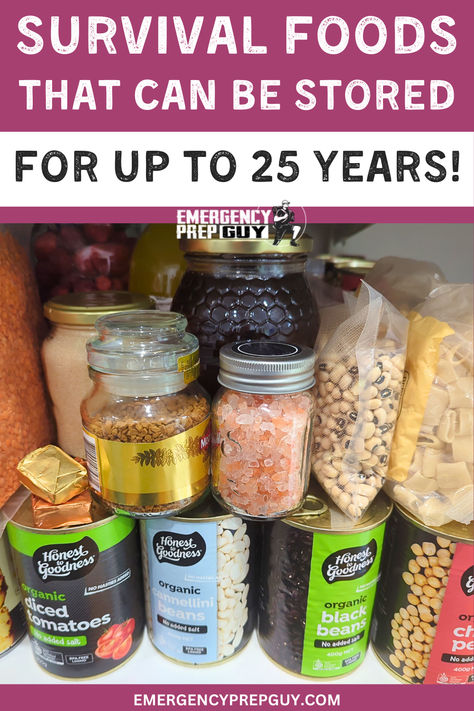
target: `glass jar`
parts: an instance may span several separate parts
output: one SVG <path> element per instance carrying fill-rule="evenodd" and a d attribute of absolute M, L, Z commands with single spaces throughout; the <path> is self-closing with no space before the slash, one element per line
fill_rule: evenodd
<path fill-rule="evenodd" d="M 275 340 L 313 347 L 319 329 L 319 315 L 304 275 L 304 268 L 313 242 L 307 238 L 302 238 L 293 246 L 289 240 L 283 240 L 276 246 L 268 239 L 232 239 L 182 240 L 188 266 L 170 308 L 187 316 L 189 330 L 198 337 L 200 345 L 201 371 L 200 382 L 212 395 L 218 389 L 217 378 L 219 367 L 219 349 L 227 343 L 245 339 Z"/>
<path fill-rule="evenodd" d="M 59 446 L 73 457 L 85 457 L 80 405 L 91 386 L 87 365 L 86 342 L 96 334 L 94 327 L 95 321 L 105 314 L 134 309 L 145 309 L 150 307 L 149 299 L 139 294 L 118 291 L 70 294 L 59 296 L 47 302 L 43 307 L 44 314 L 52 326 L 49 335 L 44 341 L 42 347 L 42 358 L 46 381 L 52 402 L 57 429 L 57 437 Z"/>
<path fill-rule="evenodd" d="M 141 518 L 177 513 L 196 503 L 207 489 L 209 482 L 210 408 L 209 397 L 196 380 L 199 373 L 199 359 L 198 342 L 195 336 L 186 332 L 186 319 L 181 314 L 150 311 L 137 311 L 100 318 L 95 326 L 100 336 L 87 344 L 90 377 L 94 384 L 93 390 L 83 402 L 81 408 L 90 484 L 94 493 L 115 512 Z"/>
<path fill-rule="evenodd" d="M 214 397 L 212 415 L 212 490 L 215 497 L 225 508 L 242 516 L 258 519 L 282 518 L 301 506 L 308 487 L 310 466 L 310 448 L 314 407 L 314 397 L 311 389 L 314 384 L 314 352 L 311 348 L 276 342 L 247 341 L 224 346 L 220 353 L 219 381 L 223 386 Z"/>

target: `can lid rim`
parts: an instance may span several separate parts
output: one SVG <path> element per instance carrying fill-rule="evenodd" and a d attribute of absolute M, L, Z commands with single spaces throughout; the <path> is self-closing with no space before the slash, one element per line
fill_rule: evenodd
<path fill-rule="evenodd" d="M 448 538 L 454 542 L 465 542 L 472 545 L 474 542 L 474 522 L 467 524 L 463 524 L 454 521 L 439 527 L 429 526 L 425 524 L 413 514 L 400 504 L 394 501 L 394 507 L 405 519 L 419 528 L 435 536 L 440 535 Z"/>

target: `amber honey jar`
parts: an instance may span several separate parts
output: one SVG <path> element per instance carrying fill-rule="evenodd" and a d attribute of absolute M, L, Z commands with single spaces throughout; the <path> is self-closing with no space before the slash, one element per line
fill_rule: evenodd
<path fill-rule="evenodd" d="M 271 239 L 231 239 L 183 240 L 182 244 L 186 257 L 187 269 L 176 292 L 172 305 L 172 310 L 182 312 L 188 318 L 188 329 L 199 338 L 201 369 L 200 383 L 212 394 L 216 392 L 220 348 L 227 343 L 246 339 L 282 341 L 313 347 L 319 327 L 319 315 L 304 275 L 305 264 L 312 245 L 311 239 L 303 237 L 292 246 L 290 239 L 284 239 L 276 246 Z"/>

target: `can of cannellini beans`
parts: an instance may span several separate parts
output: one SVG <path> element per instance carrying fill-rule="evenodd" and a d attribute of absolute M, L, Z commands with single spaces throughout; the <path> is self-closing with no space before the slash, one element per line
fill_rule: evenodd
<path fill-rule="evenodd" d="M 380 661 L 403 681 L 414 683 L 460 684 L 474 683 L 474 573 L 473 524 L 465 525 L 454 522 L 438 528 L 432 528 L 425 525 L 397 504 L 388 525 L 382 564 L 382 572 L 374 610 L 374 618 L 371 636 L 374 650 Z"/>
<path fill-rule="evenodd" d="M 83 678 L 95 676 L 111 671 L 129 659 L 141 641 L 144 621 L 139 535 L 136 522 L 130 518 L 111 516 L 96 504 L 93 508 L 93 523 L 64 529 L 36 529 L 33 525 L 31 502 L 27 499 L 7 527 L 33 651 L 37 663 L 48 672 L 64 678 Z"/>
<path fill-rule="evenodd" d="M 21 600 L 19 587 L 14 572 L 6 533 L 0 536 L 0 656 L 8 652 L 22 639 L 26 632 L 26 625 Z"/>
<path fill-rule="evenodd" d="M 384 494 L 379 494 L 357 525 L 337 509 L 319 487 L 312 484 L 311 492 L 306 498 L 302 509 L 286 519 L 264 524 L 258 598 L 259 604 L 258 636 L 261 647 L 272 660 L 284 669 L 301 675 L 313 677 L 335 677 L 344 675 L 354 670 L 363 662 L 369 641 L 369 632 L 381 557 L 385 523 L 393 506 Z"/>
<path fill-rule="evenodd" d="M 210 664 L 224 661 L 243 649 L 249 640 L 255 624 L 256 609 L 254 580 L 257 525 L 225 512 L 209 495 L 198 507 L 176 517 L 142 521 L 141 528 L 148 630 L 152 642 L 159 651 L 175 661 L 195 665 Z"/>

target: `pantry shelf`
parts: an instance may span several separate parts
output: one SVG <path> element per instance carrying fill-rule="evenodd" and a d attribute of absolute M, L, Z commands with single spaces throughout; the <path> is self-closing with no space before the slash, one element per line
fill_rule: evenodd
<path fill-rule="evenodd" d="M 185 667 L 167 660 L 155 650 L 146 635 L 133 658 L 121 668 L 107 675 L 82 682 L 69 681 L 55 677 L 55 683 L 144 684 L 177 684 L 186 685 L 215 684 L 300 684 L 388 684 L 397 683 L 394 677 L 386 671 L 378 661 L 370 648 L 363 664 L 351 674 L 341 678 L 328 680 L 320 679 L 310 680 L 287 673 L 270 662 L 260 649 L 255 634 L 243 652 L 228 662 L 218 665 L 203 667 Z M 29 641 L 26 638 L 2 659 L 2 680 L 12 683 L 51 684 L 53 678 L 45 672 L 35 663 Z"/>

